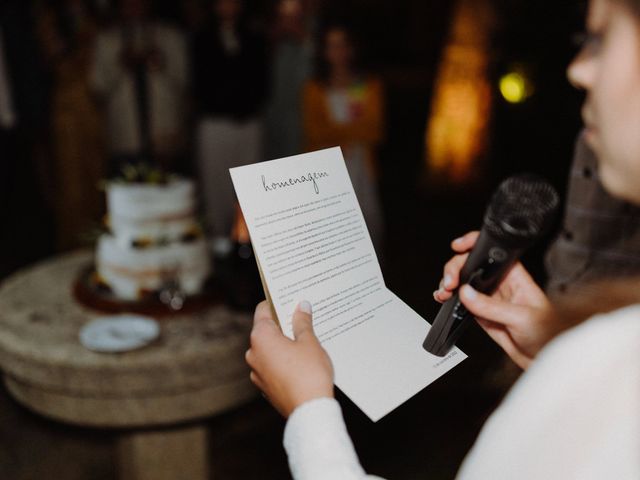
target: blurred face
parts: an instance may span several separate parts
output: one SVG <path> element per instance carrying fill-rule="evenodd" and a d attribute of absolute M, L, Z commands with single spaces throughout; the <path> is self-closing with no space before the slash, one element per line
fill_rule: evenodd
<path fill-rule="evenodd" d="M 598 156 L 600 177 L 605 188 L 614 195 L 640 205 L 640 20 L 621 2 L 610 0 L 591 0 L 587 21 L 588 40 L 568 69 L 569 79 L 574 85 L 585 90 L 587 95 L 582 114 L 586 129 L 586 140 Z"/>
<path fill-rule="evenodd" d="M 292 29 L 303 28 L 303 22 L 304 18 L 302 5 L 299 0 L 282 0 L 278 5 L 277 11 L 278 19 L 281 27 Z"/>
<path fill-rule="evenodd" d="M 327 31 L 324 55 L 326 60 L 331 67 L 336 68 L 346 68 L 350 66 L 353 58 L 353 48 L 347 34 L 344 30 L 335 29 Z"/>
<path fill-rule="evenodd" d="M 235 21 L 240 15 L 242 6 L 240 0 L 216 0 L 214 4 L 214 10 L 216 15 L 220 20 L 225 21 Z"/>
<path fill-rule="evenodd" d="M 302 3 L 298 0 L 281 0 L 278 6 L 278 12 L 280 16 L 285 18 L 294 17 L 296 18 L 302 15 Z"/>
<path fill-rule="evenodd" d="M 122 5 L 122 14 L 125 19 L 134 20 L 141 20 L 147 17 L 149 7 L 147 0 L 123 0 Z"/>

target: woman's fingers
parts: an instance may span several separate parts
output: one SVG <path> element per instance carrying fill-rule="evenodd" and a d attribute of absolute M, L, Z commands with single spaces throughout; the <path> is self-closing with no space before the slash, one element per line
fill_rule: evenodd
<path fill-rule="evenodd" d="M 268 342 L 275 338 L 280 337 L 284 338 L 279 328 L 273 318 L 270 304 L 266 301 L 262 301 L 256 308 L 254 315 L 254 321 L 252 330 L 250 336 L 250 343 L 252 347 L 266 341 Z"/>
<path fill-rule="evenodd" d="M 543 290 L 538 285 L 520 262 L 517 262 L 510 271 L 505 279 L 505 283 L 507 282 L 515 288 L 517 288 L 520 297 L 527 299 L 527 302 L 534 306 L 541 308 L 545 308 L 549 305 L 549 301 Z"/>
<path fill-rule="evenodd" d="M 528 308 L 522 306 L 513 304 L 509 302 L 483 294 L 474 289 L 469 285 L 464 285 L 459 289 L 460 298 L 465 307 L 476 317 L 485 319 L 507 327 L 512 326 L 519 321 L 522 316 L 527 315 L 523 309 Z"/>
<path fill-rule="evenodd" d="M 271 311 L 269 302 L 266 300 L 264 300 L 258 304 L 255 311 L 254 316 L 259 316 L 263 317 L 265 316 L 269 316 Z"/>
<path fill-rule="evenodd" d="M 266 324 L 277 328 L 277 326 L 273 318 L 271 307 L 268 301 L 265 300 L 257 305 L 254 315 L 254 327 L 259 324 Z"/>
<path fill-rule="evenodd" d="M 253 384 L 262 391 L 264 392 L 265 388 L 265 387 L 264 383 L 260 377 L 255 371 L 251 371 L 250 374 L 250 379 Z"/>
<path fill-rule="evenodd" d="M 442 283 L 442 287 L 446 290 L 451 291 L 459 286 L 459 280 L 460 272 L 466 261 L 468 257 L 468 254 L 455 255 L 446 265 L 445 263 L 444 274 Z"/>
<path fill-rule="evenodd" d="M 439 289 L 434 292 L 433 295 L 434 298 L 437 302 L 442 303 L 446 302 L 453 294 L 453 293 L 443 289 Z"/>
<path fill-rule="evenodd" d="M 456 252 L 461 253 L 466 252 L 472 249 L 476 242 L 479 235 L 479 231 L 472 231 L 456 239 L 451 242 L 451 248 Z"/>
<path fill-rule="evenodd" d="M 504 351 L 520 368 L 525 369 L 528 367 L 531 362 L 531 358 L 524 354 L 518 347 L 505 327 L 496 323 L 486 320 L 478 318 L 477 322 L 483 329 Z"/>
<path fill-rule="evenodd" d="M 292 319 L 292 325 L 294 337 L 296 341 L 306 341 L 309 339 L 316 339 L 313 329 L 312 318 L 312 305 L 307 301 L 303 301 L 297 306 Z"/>
<path fill-rule="evenodd" d="M 434 291 L 433 296 L 436 301 L 443 303 L 452 297 L 452 293 L 459 285 L 459 278 L 460 272 L 468 257 L 468 252 L 475 244 L 479 235 L 479 231 L 472 231 L 454 240 L 451 244 L 452 249 L 458 253 L 444 266 L 443 277 L 440 282 L 438 289 Z"/>
<path fill-rule="evenodd" d="M 451 292 L 457 288 L 459 284 L 459 275 L 463 265 L 464 265 L 469 254 L 455 255 L 445 266 L 444 269 L 443 278 L 440 283 L 439 288 L 434 294 L 434 298 L 438 301 L 443 302 L 447 300 L 451 297 Z"/>

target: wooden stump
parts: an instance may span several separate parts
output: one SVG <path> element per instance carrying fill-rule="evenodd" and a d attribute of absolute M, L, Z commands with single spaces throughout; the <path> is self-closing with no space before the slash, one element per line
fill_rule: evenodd
<path fill-rule="evenodd" d="M 257 392 L 248 379 L 249 371 L 244 359 L 251 323 L 251 315 L 234 311 L 221 304 L 209 306 L 197 312 L 178 314 L 160 319 L 161 337 L 151 345 L 139 350 L 120 354 L 102 354 L 89 351 L 80 344 L 78 334 L 83 325 L 102 315 L 79 304 L 73 299 L 72 286 L 79 272 L 92 262 L 92 253 L 84 251 L 64 256 L 42 263 L 13 275 L 0 286 L 0 362 L 8 389 L 17 401 L 34 411 L 55 420 L 95 428 L 126 428 L 128 433 L 117 443 L 122 460 L 122 472 L 125 479 L 207 479 L 206 431 L 201 427 L 172 430 L 170 426 L 205 418 L 238 406 L 252 399 Z"/>

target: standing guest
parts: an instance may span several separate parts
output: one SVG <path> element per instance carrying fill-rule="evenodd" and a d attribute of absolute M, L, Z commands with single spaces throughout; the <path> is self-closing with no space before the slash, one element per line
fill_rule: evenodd
<path fill-rule="evenodd" d="M 334 24 L 323 31 L 319 53 L 319 63 L 316 78 L 308 82 L 304 90 L 304 125 L 307 151 L 340 145 L 342 149 L 350 176 L 374 244 L 379 247 L 383 234 L 383 220 L 376 182 L 377 175 L 376 148 L 383 139 L 383 90 L 380 80 L 363 74 L 358 67 L 357 52 L 350 29 L 344 26 Z"/>
<path fill-rule="evenodd" d="M 272 31 L 271 75 L 271 89 L 266 111 L 266 157 L 271 159 L 284 157 L 301 153 L 303 148 L 302 109 L 302 91 L 313 70 L 315 28 L 316 24 L 314 4 L 309 0 L 280 0 L 276 5 L 275 19 Z"/>
<path fill-rule="evenodd" d="M 244 3 L 240 0 L 216 0 L 211 3 L 211 14 L 207 25 L 194 39 L 192 49 L 193 73 L 193 93 L 197 110 L 196 154 L 202 189 L 206 222 L 213 236 L 228 236 L 232 227 L 235 210 L 235 197 L 229 175 L 229 168 L 257 162 L 263 159 L 263 126 L 262 113 L 267 91 L 267 59 L 265 38 L 249 28 L 244 12 Z"/>
<path fill-rule="evenodd" d="M 102 196 L 98 188 L 99 181 L 105 177 L 103 125 L 90 90 L 89 75 L 95 37 L 98 30 L 98 12 L 89 0 L 64 0 L 43 10 L 40 19 L 39 29 L 41 45 L 53 77 L 51 116 L 51 126 L 54 167 L 57 249 L 63 251 L 79 246 L 82 234 L 92 225 L 99 222 L 103 211 Z"/>
<path fill-rule="evenodd" d="M 108 136 L 108 148 L 112 158 L 112 171 L 125 163 L 145 161 L 155 163 L 164 168 L 171 168 L 183 150 L 188 66 L 186 43 L 182 34 L 175 29 L 151 18 L 149 0 L 120 0 L 120 21 L 113 27 L 99 34 L 96 44 L 91 79 L 93 87 L 104 102 Z"/>
<path fill-rule="evenodd" d="M 525 372 L 486 424 L 457 476 L 462 479 L 640 479 L 640 278 L 604 282 L 590 290 L 580 289 L 561 306 L 552 304 L 519 262 L 511 268 L 494 294 L 485 295 L 464 284 L 459 290 L 461 300 L 483 328 Z M 311 304 L 302 301 L 293 317 L 295 341 L 282 336 L 265 301 L 257 310 L 247 360 L 252 368 L 251 378 L 280 412 L 289 417 L 285 433 L 285 446 L 295 480 L 362 479 L 367 477 L 359 463 L 333 395 L 333 372 L 329 358 L 313 332 Z M 572 84 L 587 91 L 583 114 L 586 127 L 584 139 L 596 154 L 600 178 L 608 194 L 640 207 L 640 139 L 637 128 L 640 123 L 640 0 L 590 0 L 587 21 L 588 39 L 568 71 Z M 458 285 L 460 270 L 479 235 L 476 231 L 452 242 L 457 255 L 446 265 L 443 286 L 435 293 L 437 300 L 446 301 Z"/>

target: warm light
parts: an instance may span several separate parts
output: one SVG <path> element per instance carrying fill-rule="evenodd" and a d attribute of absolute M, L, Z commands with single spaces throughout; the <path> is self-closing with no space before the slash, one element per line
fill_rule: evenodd
<path fill-rule="evenodd" d="M 492 26 L 489 2 L 484 0 L 461 0 L 458 4 L 450 32 L 436 76 L 430 116 L 426 133 L 426 156 L 429 172 L 439 181 L 446 180 L 453 183 L 462 184 L 478 178 L 477 162 L 482 158 L 486 148 L 491 116 L 491 85 L 488 78 L 489 62 L 489 42 Z"/>
<path fill-rule="evenodd" d="M 524 102 L 531 95 L 531 89 L 528 80 L 522 73 L 516 72 L 511 72 L 502 76 L 499 82 L 499 88 L 502 95 L 505 100 L 510 103 L 516 104 Z"/>

